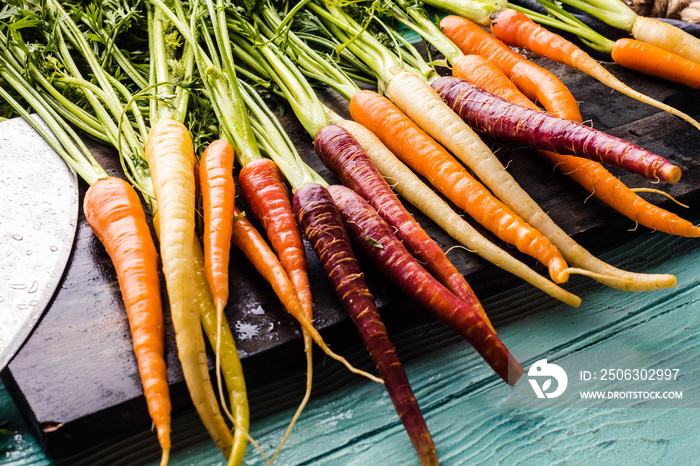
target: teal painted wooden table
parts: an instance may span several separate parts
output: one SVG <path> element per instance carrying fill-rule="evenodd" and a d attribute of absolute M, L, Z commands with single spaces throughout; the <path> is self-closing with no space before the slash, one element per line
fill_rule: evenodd
<path fill-rule="evenodd" d="M 496 293 L 482 300 L 501 336 L 514 354 L 548 358 L 564 366 L 571 377 L 584 367 L 566 366 L 571 358 L 638 351 L 673 355 L 670 362 L 659 361 L 661 367 L 675 365 L 694 388 L 684 391 L 683 407 L 547 408 L 513 406 L 508 389 L 482 363 L 471 347 L 434 321 L 417 322 L 418 327 L 392 334 L 443 461 L 448 464 L 697 464 L 697 441 L 700 430 L 700 375 L 700 241 L 647 232 L 633 235 L 598 255 L 617 266 L 641 272 L 676 274 L 679 283 L 674 289 L 634 294 L 609 289 L 582 277 L 572 279 L 569 289 L 582 297 L 584 303 L 577 309 L 562 305 L 523 284 Z M 318 356 L 313 397 L 278 459 L 278 464 L 415 464 L 414 452 L 382 387 L 350 375 Z M 284 375 L 275 382 L 251 387 L 252 435 L 268 454 L 273 452 L 301 394 L 302 374 Z M 127 438 L 103 443 L 64 460 L 61 464 L 158 464 L 159 453 L 153 434 L 145 431 Z M 174 417 L 172 465 L 218 464 L 224 461 L 192 412 Z M 6 419 L 15 436 L 3 437 L 4 451 L 0 456 L 0 465 L 51 464 L 29 434 L 6 392 L 0 389 L 0 419 Z M 371 365 L 360 344 L 349 343 L 346 352 L 357 365 L 367 368 Z M 264 464 L 262 456 L 249 446 L 246 464 Z M 690 218 L 700 221 L 698 209 Z"/>

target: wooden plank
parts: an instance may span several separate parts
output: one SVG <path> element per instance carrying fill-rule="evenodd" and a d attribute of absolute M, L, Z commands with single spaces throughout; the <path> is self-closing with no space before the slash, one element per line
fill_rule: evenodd
<path fill-rule="evenodd" d="M 135 363 L 130 347 L 128 326 L 122 311 L 116 279 L 103 250 L 81 218 L 75 250 L 60 289 L 46 315 L 26 345 L 1 376 L 43 446 L 51 455 L 64 455 L 115 434 L 122 434 L 151 425 L 141 395 Z M 548 64 L 567 83 L 578 98 L 583 98 L 582 111 L 586 117 L 593 115 L 593 126 L 627 138 L 676 160 L 686 171 L 681 182 L 668 190 L 688 203 L 697 198 L 700 184 L 700 162 L 693 155 L 698 135 L 694 129 L 673 117 L 610 92 L 586 76 Z M 240 255 L 234 254 L 232 265 L 232 296 L 226 311 L 250 378 L 256 381 L 255 367 L 280 367 L 291 352 L 299 353 L 299 332 L 269 290 Z M 630 236 L 620 234 L 633 225 L 593 199 L 585 201 L 588 195 L 529 151 L 504 148 L 498 154 L 516 178 L 565 230 L 587 245 L 597 247 L 626 240 Z M 327 336 L 339 337 L 348 327 L 333 295 L 327 286 L 314 255 L 309 253 L 317 320 Z M 464 251 L 454 251 L 449 255 L 484 300 L 495 289 L 510 281 L 510 277 Z M 370 284 L 385 313 L 405 311 L 414 322 L 424 319 L 413 309 L 406 310 L 396 291 L 371 270 L 367 270 Z M 167 319 L 166 345 L 175 409 L 190 408 L 174 348 L 173 330 Z M 657 97 L 679 101 L 698 101 L 697 92 L 629 76 L 627 81 L 649 89 Z M 308 138 L 294 118 L 285 117 L 284 124 L 305 159 L 328 179 L 332 179 L 314 155 Z M 430 233 L 445 250 L 455 246 L 455 242 L 419 213 L 412 211 Z M 108 165 L 112 173 L 119 171 L 113 152 L 94 146 L 100 161 Z M 622 179 L 634 186 L 650 186 L 633 175 L 621 174 Z M 522 300 L 552 302 L 526 286 L 530 294 Z M 339 98 L 325 93 L 324 98 L 337 108 L 342 107 Z M 340 369 L 332 372 L 334 380 L 351 380 Z M 397 422 L 390 412 L 380 424 Z M 478 360 L 461 368 L 477 370 Z M 685 214 L 665 201 L 660 204 Z M 363 350 L 353 347 L 359 356 Z"/>

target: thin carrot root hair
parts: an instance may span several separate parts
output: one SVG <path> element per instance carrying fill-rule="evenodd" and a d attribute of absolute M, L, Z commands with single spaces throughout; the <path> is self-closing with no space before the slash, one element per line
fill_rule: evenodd
<path fill-rule="evenodd" d="M 446 251 L 445 250 L 445 254 L 449 254 L 453 249 L 461 249 L 471 253 L 477 253 L 477 251 L 469 248 L 465 246 L 460 244 L 461 245 L 455 245 L 451 247 Z"/>
<path fill-rule="evenodd" d="M 674 197 L 668 193 L 660 190 L 649 188 L 630 188 L 630 191 L 637 193 L 638 192 L 642 192 L 659 194 L 666 197 L 678 205 L 685 208 L 689 208 L 689 206 L 680 202 Z"/>
<path fill-rule="evenodd" d="M 306 350 L 307 344 L 305 340 L 305 347 L 307 367 L 306 388 L 304 395 L 287 428 L 273 456 L 269 459 L 268 464 L 271 466 L 281 451 L 294 426 L 310 399 L 313 374 L 312 365 L 312 358 L 311 351 Z M 307 337 L 310 341 L 310 336 Z"/>

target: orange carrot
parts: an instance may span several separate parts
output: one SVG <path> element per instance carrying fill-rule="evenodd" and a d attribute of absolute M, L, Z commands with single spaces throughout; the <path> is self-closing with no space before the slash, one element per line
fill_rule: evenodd
<path fill-rule="evenodd" d="M 601 200 L 632 220 L 653 230 L 681 236 L 700 237 L 700 228 L 680 217 L 648 202 L 639 196 L 613 175 L 598 162 L 568 155 L 562 155 L 549 151 L 542 151 L 560 170 Z M 474 59 L 462 63 L 458 71 L 456 66 L 452 73 L 500 97 L 527 108 L 538 109 L 497 67 L 487 60 Z M 477 72 L 471 72 L 470 63 L 478 68 Z M 491 72 L 483 71 L 490 66 Z"/>
<path fill-rule="evenodd" d="M 198 171 L 201 190 L 204 225 L 203 243 L 205 259 L 205 273 L 214 298 L 217 312 L 221 312 L 225 306 L 229 296 L 228 281 L 229 262 L 235 193 L 235 187 L 232 174 L 234 159 L 234 147 L 226 140 L 214 140 L 205 150 L 200 160 L 200 166 Z"/>
<path fill-rule="evenodd" d="M 529 61 L 502 42 L 494 37 L 480 26 L 464 18 L 456 16 L 446 16 L 440 23 L 445 35 L 453 41 L 465 55 L 472 54 L 480 55 L 492 62 L 508 76 L 525 95 L 551 112 L 568 119 L 579 122 L 582 120 L 576 99 L 571 94 L 564 84 L 553 74 Z"/>
<path fill-rule="evenodd" d="M 635 15 L 635 19 L 630 32 L 635 39 L 665 50 L 700 64 L 700 39 L 669 23 L 652 18 Z"/>
<path fill-rule="evenodd" d="M 611 54 L 614 61 L 622 66 L 650 75 L 658 77 L 696 89 L 700 89 L 700 64 L 655 46 L 639 41 L 625 38 L 616 41 Z"/>
<path fill-rule="evenodd" d="M 607 86 L 639 101 L 653 106 L 672 114 L 700 128 L 700 124 L 688 115 L 672 107 L 636 91 L 620 81 L 596 60 L 573 43 L 537 24 L 522 12 L 511 9 L 506 9 L 492 15 L 491 30 L 494 36 L 511 46 L 524 48 L 542 56 L 585 72 Z M 613 59 L 620 65 L 697 88 L 700 88 L 700 65 L 661 49 L 629 39 L 617 41 L 613 48 Z"/>
<path fill-rule="evenodd" d="M 412 121 L 387 99 L 371 91 L 362 91 L 354 96 L 350 103 L 350 112 L 354 120 L 370 130 L 398 157 L 427 179 L 442 193 L 479 223 L 507 242 L 514 245 L 520 250 L 536 258 L 548 267 L 553 280 L 562 283 L 568 275 L 566 263 L 555 246 L 535 229 L 531 227 L 475 180 L 463 166 L 439 144 Z"/>
<path fill-rule="evenodd" d="M 135 191 L 130 184 L 118 178 L 109 177 L 94 182 L 86 193 L 83 206 L 86 220 L 107 251 L 115 267 L 133 338 L 133 345 L 149 412 L 157 431 L 157 435 L 163 452 L 164 463 L 167 463 L 170 447 L 170 418 L 171 408 L 164 356 L 164 331 L 157 251 L 151 235 L 141 203 Z"/>

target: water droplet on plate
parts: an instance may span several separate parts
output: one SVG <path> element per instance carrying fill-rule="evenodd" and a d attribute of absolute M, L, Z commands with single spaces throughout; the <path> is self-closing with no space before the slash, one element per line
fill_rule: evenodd
<path fill-rule="evenodd" d="M 28 289 L 28 293 L 35 293 L 38 289 L 38 281 L 34 281 L 31 286 L 29 290 Z"/>
<path fill-rule="evenodd" d="M 17 290 L 22 290 L 27 288 L 27 285 L 25 284 L 21 284 L 15 283 L 13 284 L 9 284 L 10 288 Z"/>
<path fill-rule="evenodd" d="M 19 241 L 23 240 L 23 236 L 18 234 L 14 234 L 10 236 L 14 239 L 14 240 Z"/>
<path fill-rule="evenodd" d="M 57 250 L 60 249 L 56 246 L 50 246 L 50 250 L 53 252 L 59 251 Z"/>
<path fill-rule="evenodd" d="M 31 256 L 32 255 L 32 251 L 31 250 L 27 250 L 26 253 L 27 256 Z"/>

